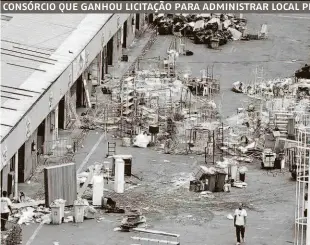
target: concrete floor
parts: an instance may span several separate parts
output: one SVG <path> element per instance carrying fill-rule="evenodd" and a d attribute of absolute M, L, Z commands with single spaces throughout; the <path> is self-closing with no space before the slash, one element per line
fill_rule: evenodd
<path fill-rule="evenodd" d="M 210 244 L 214 245 L 233 244 L 235 243 L 233 222 L 225 217 L 229 214 L 232 214 L 239 202 L 244 202 L 248 210 L 247 244 L 256 245 L 273 244 L 278 245 L 289 244 L 293 242 L 293 221 L 295 186 L 287 172 L 280 173 L 276 172 L 269 173 L 260 169 L 260 164 L 249 164 L 246 179 L 249 188 L 243 189 L 232 189 L 232 193 L 215 193 L 215 199 L 199 198 L 199 194 L 188 191 L 189 181 L 189 176 L 203 161 L 203 157 L 163 155 L 150 149 L 128 148 L 117 146 L 117 154 L 133 154 L 133 173 L 140 177 L 142 181 L 131 178 L 138 186 L 126 185 L 126 190 L 124 195 L 109 192 L 105 195 L 117 200 L 118 205 L 136 208 L 141 208 L 147 219 L 148 228 L 181 234 L 181 244 Z M 59 244 L 74 245 L 94 244 L 125 245 L 135 243 L 129 238 L 134 233 L 124 233 L 112 231 L 120 224 L 121 215 L 113 214 L 99 214 L 103 219 L 99 223 L 94 220 L 86 221 L 81 224 L 64 224 L 60 226 L 44 225 L 33 240 L 32 245 L 51 244 L 57 240 Z M 86 138 L 83 150 L 76 157 L 75 161 L 80 164 L 101 135 L 93 131 Z M 105 139 L 99 145 L 96 151 L 90 158 L 84 169 L 95 162 L 103 162 L 107 147 Z M 25 226 L 23 236 L 25 243 L 32 235 L 37 225 Z"/>
<path fill-rule="evenodd" d="M 148 221 L 149 228 L 181 234 L 181 244 L 214 245 L 227 245 L 235 243 L 233 222 L 225 217 L 234 211 L 240 201 L 244 202 L 247 206 L 248 216 L 248 225 L 246 233 L 247 244 L 254 245 L 262 245 L 266 244 L 281 245 L 293 243 L 293 235 L 295 187 L 288 173 L 268 173 L 260 169 L 259 164 L 249 164 L 247 177 L 248 189 L 233 189 L 231 193 L 217 193 L 215 199 L 200 199 L 199 195 L 188 191 L 188 178 L 193 170 L 201 163 L 203 159 L 197 157 L 164 155 L 148 149 L 126 148 L 118 147 L 119 155 L 128 153 L 134 155 L 133 172 L 144 180 L 134 180 L 139 186 L 127 190 L 124 195 L 109 194 L 118 201 L 119 205 L 143 208 Z M 263 65 L 266 72 L 266 77 L 291 76 L 297 68 L 309 61 L 310 25 L 309 17 L 305 15 L 248 15 L 250 30 L 256 31 L 262 23 L 268 23 L 270 39 L 263 41 L 241 42 L 232 42 L 222 47 L 222 50 L 211 50 L 202 45 L 195 45 L 187 41 L 187 49 L 192 50 L 195 55 L 186 57 L 180 57 L 177 66 L 179 70 L 191 70 L 194 75 L 198 76 L 201 69 L 214 63 L 214 73 L 220 76 L 222 93 L 217 100 L 222 99 L 222 113 L 227 116 L 243 105 L 245 97 L 239 94 L 235 94 L 230 91 L 231 84 L 237 80 L 244 81 L 251 79 L 251 73 L 256 65 Z M 114 245 L 124 245 L 136 243 L 130 239 L 131 233 L 114 232 L 113 228 L 119 225 L 121 215 L 109 214 L 101 214 L 105 218 L 99 223 L 94 220 L 87 221 L 79 225 L 73 224 L 63 224 L 59 226 L 45 225 L 36 233 L 37 225 L 24 226 L 24 244 L 31 245 L 53 244 L 53 241 L 58 241 L 60 245 L 97 245 L 101 244 Z M 84 146 L 75 157 L 76 164 L 80 165 L 100 136 L 101 132 L 97 134 L 93 131 L 86 137 Z M 160 36 L 146 57 L 163 56 L 170 43 L 171 37 L 167 36 Z M 103 162 L 106 152 L 106 139 L 100 144 L 85 166 L 97 162 Z M 35 232 L 31 243 L 26 243 Z M 170 160 L 169 164 L 163 161 Z"/>
<path fill-rule="evenodd" d="M 200 76 L 200 70 L 204 69 L 214 64 L 214 75 L 220 79 L 221 87 L 221 94 L 216 101 L 222 104 L 222 109 L 221 113 L 225 116 L 229 116 L 233 112 L 235 112 L 237 107 L 242 107 L 247 99 L 246 96 L 234 93 L 230 91 L 233 82 L 238 81 L 247 82 L 254 79 L 253 72 L 257 66 L 263 66 L 266 79 L 271 78 L 281 78 L 294 75 L 295 70 L 310 61 L 310 17 L 306 15 L 295 15 L 247 14 L 249 33 L 254 33 L 260 29 L 260 25 L 266 23 L 269 29 L 269 39 L 248 42 L 242 41 L 228 43 L 228 44 L 221 47 L 221 50 L 214 50 L 208 49 L 203 45 L 196 45 L 189 41 L 186 42 L 186 48 L 194 52 L 194 56 L 180 56 L 178 63 L 178 69 L 183 71 L 190 70 L 194 76 Z M 165 42 L 162 41 L 157 44 L 160 46 Z M 164 39 L 168 37 L 160 37 Z"/>

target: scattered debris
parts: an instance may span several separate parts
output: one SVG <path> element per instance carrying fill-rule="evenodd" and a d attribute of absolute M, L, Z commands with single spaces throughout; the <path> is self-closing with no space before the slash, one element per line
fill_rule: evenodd
<path fill-rule="evenodd" d="M 226 44 L 229 40 L 240 40 L 246 28 L 247 20 L 242 18 L 238 18 L 233 15 L 229 14 L 186 14 L 164 15 L 158 14 L 155 19 L 155 23 L 158 27 L 158 31 L 160 35 L 165 35 L 181 33 L 179 35 L 185 36 L 193 40 L 197 44 L 206 44 L 210 48 L 217 48 L 222 45 Z"/>
<path fill-rule="evenodd" d="M 64 218 L 64 223 L 68 223 L 73 222 L 73 216 L 68 216 Z"/>
<path fill-rule="evenodd" d="M 141 225 L 142 224 L 146 223 L 146 219 L 145 216 L 143 216 L 139 210 L 131 210 L 131 212 L 124 217 L 121 223 L 121 227 L 120 225 L 121 231 L 129 231 L 133 228 L 135 228 Z"/>
<path fill-rule="evenodd" d="M 84 218 L 87 219 L 95 219 L 95 215 L 97 214 L 97 210 L 93 207 L 88 205 L 88 206 L 85 207 L 84 212 Z"/>
<path fill-rule="evenodd" d="M 1 236 L 1 244 L 12 245 L 22 244 L 22 229 L 20 225 L 18 225 L 14 224 L 13 226 L 8 232 L 5 236 L 6 237 L 2 237 L 2 233 Z"/>
<path fill-rule="evenodd" d="M 232 220 L 235 218 L 230 214 L 228 214 L 227 217 L 227 219 Z"/>
<path fill-rule="evenodd" d="M 200 193 L 200 197 L 203 198 L 208 198 L 212 199 L 216 197 L 211 193 L 213 192 L 209 191 L 203 191 Z"/>
<path fill-rule="evenodd" d="M 295 77 L 298 79 L 310 79 L 310 66 L 307 64 L 306 63 L 303 67 L 295 72 Z"/>

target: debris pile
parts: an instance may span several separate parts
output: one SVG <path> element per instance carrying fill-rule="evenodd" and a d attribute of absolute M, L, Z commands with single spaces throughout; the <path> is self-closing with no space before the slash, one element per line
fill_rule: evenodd
<path fill-rule="evenodd" d="M 97 210 L 93 207 L 89 205 L 88 201 L 87 203 L 88 205 L 85 207 L 84 212 L 84 218 L 87 219 L 95 219 L 97 212 Z"/>
<path fill-rule="evenodd" d="M 208 191 L 212 193 L 213 192 L 220 192 L 224 191 L 224 186 L 226 177 L 228 173 L 226 169 L 219 165 L 215 166 L 211 166 L 211 167 L 204 166 L 200 166 L 196 171 L 194 174 L 195 180 L 190 182 L 190 191 L 201 192 Z"/>
<path fill-rule="evenodd" d="M 265 137 L 265 132 L 269 125 L 269 114 L 264 112 L 259 113 L 253 105 L 249 105 L 248 109 L 238 113 L 238 114 L 228 118 L 224 121 L 226 126 L 223 130 L 223 137 L 224 139 L 223 146 L 219 148 L 223 151 L 223 152 L 232 156 L 236 159 L 241 160 L 247 162 L 252 162 L 254 157 L 259 159 L 263 150 L 264 143 Z"/>
<path fill-rule="evenodd" d="M 226 44 L 229 40 L 240 40 L 246 28 L 247 20 L 243 18 L 238 18 L 232 14 L 180 14 L 170 15 L 158 14 L 155 20 L 155 23 L 158 27 L 158 31 L 160 35 L 167 35 L 171 34 L 180 33 L 184 36 L 191 38 L 196 44 L 206 44 L 210 48 L 217 48 L 222 45 Z"/>
<path fill-rule="evenodd" d="M 193 95 L 186 82 L 175 79 L 167 78 L 161 78 L 160 75 L 152 77 L 154 73 L 147 71 L 137 71 L 135 77 L 129 77 L 123 81 L 121 87 L 112 89 L 112 98 L 114 102 L 121 101 L 124 106 L 125 111 L 121 113 L 121 117 L 122 133 L 131 135 L 137 135 L 134 139 L 134 145 L 140 147 L 144 148 L 149 145 L 159 145 L 166 144 L 167 153 L 180 144 L 177 142 L 180 138 L 181 134 L 185 137 L 184 125 L 179 127 L 177 124 L 187 124 L 188 129 L 192 128 L 206 122 L 210 118 L 215 117 L 217 108 L 214 102 L 207 98 L 199 98 Z M 186 146 L 179 150 L 184 151 Z M 184 145 L 186 145 L 185 141 L 180 143 Z M 145 134 L 147 133 L 151 134 L 151 137 Z M 174 143 L 169 145 L 169 142 Z"/>
<path fill-rule="evenodd" d="M 295 72 L 295 77 L 298 79 L 310 79 L 310 66 L 307 64 L 306 63 L 303 67 Z"/>
<path fill-rule="evenodd" d="M 49 208 L 45 208 L 41 206 L 35 208 L 33 207 L 28 207 L 22 208 L 16 213 L 12 215 L 14 219 L 18 219 L 18 222 L 16 222 L 20 225 L 24 224 L 28 225 L 31 223 L 41 223 L 43 219 L 43 217 L 50 214 L 50 210 Z"/>
<path fill-rule="evenodd" d="M 139 227 L 144 224 L 146 223 L 146 217 L 142 215 L 141 211 L 136 209 L 132 209 L 123 219 L 120 226 L 122 232 L 123 231 L 129 231 L 134 228 Z"/>
<path fill-rule="evenodd" d="M 286 95 L 293 94 L 291 95 L 296 94 L 296 90 L 297 85 L 296 84 L 292 78 L 286 78 L 282 79 L 275 79 L 263 81 L 260 81 L 256 83 L 254 82 L 248 83 L 250 84 L 245 84 L 239 81 L 233 83 L 232 91 L 233 91 L 237 93 L 242 93 L 246 94 L 250 96 L 259 96 L 267 98 L 276 97 L 283 97 Z"/>
<path fill-rule="evenodd" d="M 22 244 L 22 229 L 20 225 L 16 225 L 14 224 L 12 228 L 8 231 L 7 235 L 3 236 L 1 236 L 1 244 L 9 245 L 13 245 Z"/>
<path fill-rule="evenodd" d="M 104 202 L 103 207 L 106 211 L 104 212 L 109 213 L 125 213 L 125 210 L 121 208 L 117 207 L 116 203 L 112 198 L 108 197 L 106 197 L 105 199 L 104 197 Z"/>
<path fill-rule="evenodd" d="M 250 104 L 247 110 L 243 108 L 238 108 L 238 114 L 225 121 L 229 130 L 224 131 L 226 140 L 220 149 L 240 160 L 245 161 L 245 158 L 252 162 L 254 158 L 259 159 L 262 169 L 278 169 L 282 172 L 287 163 L 294 180 L 296 177 L 297 161 L 293 156 L 298 151 L 298 142 L 308 137 L 308 132 L 304 129 L 309 127 L 310 121 L 309 109 L 310 87 L 310 80 L 306 78 L 310 68 L 307 65 L 296 72 L 296 79 L 288 78 L 283 79 L 263 80 L 261 76 L 256 77 L 255 81 L 248 84 L 244 84 L 238 81 L 233 84 L 233 91 L 246 94 L 251 98 L 256 99 L 251 102 L 257 105 Z M 303 141 L 302 145 L 306 145 L 308 143 Z M 240 187 L 245 186 L 241 183 Z"/>

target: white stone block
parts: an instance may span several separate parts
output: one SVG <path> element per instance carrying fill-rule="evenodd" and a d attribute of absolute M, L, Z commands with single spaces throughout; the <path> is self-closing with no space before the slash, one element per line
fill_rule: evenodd
<path fill-rule="evenodd" d="M 123 159 L 119 158 L 115 159 L 115 172 L 114 189 L 116 193 L 124 193 L 124 185 L 125 183 L 124 178 L 125 164 Z"/>
<path fill-rule="evenodd" d="M 94 176 L 93 179 L 93 195 L 92 199 L 94 207 L 95 206 L 100 206 L 101 204 L 102 199 L 104 192 L 104 181 L 103 176 Z"/>

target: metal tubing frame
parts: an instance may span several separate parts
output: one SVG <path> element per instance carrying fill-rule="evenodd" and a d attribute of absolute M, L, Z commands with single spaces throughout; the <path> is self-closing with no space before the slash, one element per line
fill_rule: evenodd
<path fill-rule="evenodd" d="M 295 236 L 294 245 L 310 245 L 310 216 L 304 217 L 304 209 L 310 210 L 309 200 L 306 207 L 305 194 L 308 194 L 308 199 L 310 194 L 309 182 L 310 162 L 307 165 L 304 160 L 309 161 L 310 149 L 310 147 L 299 146 L 297 147 L 299 156 L 298 159 L 297 168 L 296 173 L 297 171 L 296 190 L 296 197 L 295 220 Z M 304 230 L 306 226 L 306 231 Z M 308 184 L 308 188 L 306 187 Z"/>

